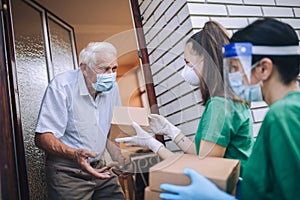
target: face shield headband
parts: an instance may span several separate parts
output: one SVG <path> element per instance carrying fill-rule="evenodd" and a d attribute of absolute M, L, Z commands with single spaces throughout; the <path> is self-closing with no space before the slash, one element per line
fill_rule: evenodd
<path fill-rule="evenodd" d="M 278 56 L 299 55 L 300 55 L 300 46 L 254 46 L 250 43 L 230 43 L 232 44 L 225 45 L 223 46 L 223 50 L 224 60 L 226 64 L 224 67 L 226 67 L 228 72 L 231 73 L 239 71 L 244 75 L 246 75 L 247 80 L 250 82 L 251 74 L 251 70 L 258 65 L 256 63 L 252 65 L 252 55 Z"/>
<path fill-rule="evenodd" d="M 252 69 L 258 65 L 258 62 L 252 65 L 252 55 L 275 56 L 300 55 L 300 46 L 254 46 L 250 43 L 231 43 L 223 46 L 223 55 L 224 71 L 225 81 L 229 83 L 231 87 L 239 97 L 249 101 L 259 101 L 263 99 L 261 97 L 257 98 L 253 96 L 261 95 L 260 88 L 260 84 L 251 85 L 251 73 Z M 240 95 L 241 92 L 244 95 Z M 230 93 L 225 92 L 229 95 Z"/>

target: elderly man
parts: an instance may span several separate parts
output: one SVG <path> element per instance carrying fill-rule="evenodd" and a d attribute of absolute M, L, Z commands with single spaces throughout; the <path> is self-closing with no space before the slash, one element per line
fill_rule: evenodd
<path fill-rule="evenodd" d="M 96 42 L 88 44 L 86 48 L 81 51 L 79 59 L 80 69 L 66 72 L 58 75 L 50 82 L 45 93 L 41 106 L 36 128 L 35 142 L 37 146 L 46 152 L 46 175 L 49 200 L 50 199 L 124 199 L 124 195 L 115 175 L 109 172 L 102 158 L 105 148 L 107 148 L 113 159 L 117 161 L 123 166 L 125 165 L 125 160 L 121 155 L 115 145 L 107 139 L 110 127 L 113 107 L 121 104 L 118 88 L 116 82 L 116 71 L 118 66 L 117 59 L 117 50 L 112 44 L 105 42 Z"/>

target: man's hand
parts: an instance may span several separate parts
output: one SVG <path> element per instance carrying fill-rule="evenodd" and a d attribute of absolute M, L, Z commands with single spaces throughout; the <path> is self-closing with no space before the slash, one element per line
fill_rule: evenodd
<path fill-rule="evenodd" d="M 88 173 L 93 176 L 100 179 L 105 179 L 110 178 L 110 173 L 107 171 L 106 170 L 110 167 L 105 166 L 105 167 L 99 169 L 95 169 L 92 167 L 91 166 L 89 161 L 88 158 L 94 158 L 98 156 L 100 154 L 98 153 L 97 153 L 82 149 L 77 149 L 79 150 L 75 150 L 74 155 L 75 161 L 81 168 L 84 172 Z"/>

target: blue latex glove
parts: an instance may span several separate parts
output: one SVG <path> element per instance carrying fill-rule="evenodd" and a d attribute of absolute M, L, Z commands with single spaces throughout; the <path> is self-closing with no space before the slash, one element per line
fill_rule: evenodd
<path fill-rule="evenodd" d="M 160 187 L 161 189 L 171 193 L 162 193 L 160 194 L 160 198 L 164 199 L 173 200 L 230 200 L 235 199 L 235 197 L 228 194 L 219 189 L 216 185 L 200 174 L 194 170 L 192 169 L 187 168 L 182 172 L 188 176 L 189 176 L 191 180 L 191 184 L 187 186 L 181 186 L 169 184 L 161 184 Z"/>
<path fill-rule="evenodd" d="M 239 178 L 236 189 L 236 198 L 239 199 L 241 198 L 241 191 L 243 178 L 241 177 L 239 177 Z"/>

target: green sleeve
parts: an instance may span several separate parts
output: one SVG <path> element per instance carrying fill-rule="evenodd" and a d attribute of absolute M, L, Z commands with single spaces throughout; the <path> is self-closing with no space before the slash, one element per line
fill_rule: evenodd
<path fill-rule="evenodd" d="M 206 109 L 201 118 L 196 137 L 198 137 L 200 143 L 200 140 L 205 140 L 222 146 L 227 147 L 230 141 L 230 136 L 229 125 L 226 118 L 225 107 L 225 99 L 223 98 L 215 98 L 210 100 L 212 101 L 207 105 Z"/>

